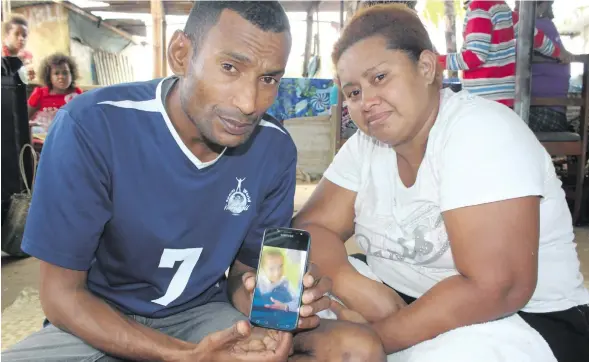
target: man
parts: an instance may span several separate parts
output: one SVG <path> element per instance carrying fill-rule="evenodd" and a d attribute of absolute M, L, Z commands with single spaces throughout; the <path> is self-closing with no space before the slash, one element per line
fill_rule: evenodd
<path fill-rule="evenodd" d="M 3 361 L 101 361 L 114 359 L 160 361 L 284 361 L 294 349 L 293 360 L 341 360 L 344 354 L 358 360 L 384 360 L 381 344 L 372 332 L 356 325 L 322 323 L 316 330 L 298 333 L 292 346 L 292 335 L 250 327 L 244 319 L 249 310 L 262 234 L 266 227 L 291 225 L 295 184 L 296 149 L 292 140 L 278 123 L 263 114 L 273 102 L 290 52 L 291 39 L 287 16 L 278 2 L 214 2 L 197 2 L 190 13 L 185 30 L 176 32 L 169 43 L 168 62 L 175 76 L 162 80 L 113 86 L 82 95 L 60 110 L 45 143 L 22 249 L 41 260 L 41 301 L 50 324 L 2 355 Z M 318 325 L 317 311 L 327 309 L 330 280 L 318 277 L 312 266 L 304 279 L 305 290 L 299 328 L 311 329 Z M 246 203 L 234 204 L 235 195 L 240 195 Z M 223 275 L 231 265 L 228 282 Z"/>
<path fill-rule="evenodd" d="M 502 103 L 510 107 L 514 106 L 515 91 L 516 47 L 514 27 L 518 24 L 518 17 L 516 12 L 512 12 L 504 0 L 491 1 L 483 0 L 464 1 L 466 10 L 464 30 L 464 42 L 463 51 L 440 56 L 440 61 L 445 69 L 456 71 L 463 70 L 463 88 L 476 95 Z M 546 37 L 535 29 L 534 48 L 543 54 L 567 61 L 568 54 L 563 52 Z"/>

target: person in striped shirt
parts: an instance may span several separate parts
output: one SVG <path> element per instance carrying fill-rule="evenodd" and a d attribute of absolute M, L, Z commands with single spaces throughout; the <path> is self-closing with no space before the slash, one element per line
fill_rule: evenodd
<path fill-rule="evenodd" d="M 515 70 L 516 54 L 515 29 L 519 18 L 503 0 L 490 1 L 479 0 L 465 1 L 466 12 L 464 30 L 464 44 L 461 52 L 439 56 L 444 69 L 458 71 L 463 70 L 463 88 L 476 95 L 502 103 L 509 107 L 513 107 L 515 95 Z M 535 29 L 534 48 L 544 55 L 554 57 L 565 57 L 567 52 L 561 52 L 560 48 L 541 32 Z"/>

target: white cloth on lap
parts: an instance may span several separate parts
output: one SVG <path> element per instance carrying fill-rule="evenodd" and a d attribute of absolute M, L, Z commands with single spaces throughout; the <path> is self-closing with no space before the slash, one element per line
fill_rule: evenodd
<path fill-rule="evenodd" d="M 438 362 L 442 361 L 467 362 L 557 362 L 549 346 L 540 334 L 526 323 L 519 315 L 515 314 L 500 320 L 463 327 L 445 333 L 433 339 L 421 343 L 402 351 L 389 355 L 387 359 L 388 362 Z M 377 281 L 382 282 L 371 270 L 369 266 L 356 258 L 349 257 L 350 262 L 362 275 Z M 319 317 L 326 319 L 338 319 L 331 310 L 320 312 Z"/>

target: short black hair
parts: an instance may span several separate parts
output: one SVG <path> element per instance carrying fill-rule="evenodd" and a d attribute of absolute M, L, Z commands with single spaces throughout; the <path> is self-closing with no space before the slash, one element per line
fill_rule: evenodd
<path fill-rule="evenodd" d="M 206 34 L 218 21 L 222 12 L 226 9 L 234 11 L 246 20 L 260 29 L 266 32 L 272 32 L 277 33 L 288 32 L 290 35 L 290 24 L 286 13 L 281 4 L 277 1 L 196 1 L 193 6 L 190 12 L 185 26 L 184 33 L 190 38 L 194 45 L 196 51 L 200 42 Z"/>
<path fill-rule="evenodd" d="M 67 64 L 70 70 L 72 82 L 69 88 L 73 90 L 75 87 L 76 80 L 79 78 L 78 68 L 76 63 L 72 57 L 61 53 L 55 53 L 43 59 L 42 63 L 39 69 L 39 77 L 49 89 L 52 89 L 51 76 L 51 70 L 52 66 L 57 66 Z"/>
<path fill-rule="evenodd" d="M 16 14 L 14 15 L 13 15 L 4 23 L 3 28 L 4 35 L 8 35 L 13 25 L 21 25 L 25 27 L 28 27 L 28 23 L 26 19 L 21 15 Z"/>

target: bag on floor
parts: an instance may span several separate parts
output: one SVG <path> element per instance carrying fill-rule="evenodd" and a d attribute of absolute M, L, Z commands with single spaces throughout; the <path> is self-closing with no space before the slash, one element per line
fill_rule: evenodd
<path fill-rule="evenodd" d="M 20 152 L 19 159 L 19 165 L 21 176 L 26 188 L 25 192 L 13 194 L 10 199 L 10 205 L 7 213 L 5 222 L 2 226 L 2 237 L 1 242 L 2 250 L 12 256 L 21 257 L 29 256 L 21 250 L 21 245 L 25 226 L 32 195 L 32 190 L 34 182 L 37 160 L 37 155 L 31 144 L 25 144 Z M 25 149 L 30 149 L 32 159 L 33 159 L 33 183 L 29 188 L 24 165 Z"/>

